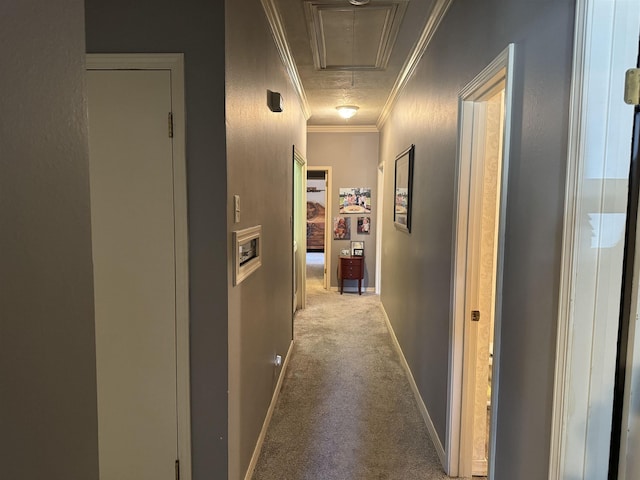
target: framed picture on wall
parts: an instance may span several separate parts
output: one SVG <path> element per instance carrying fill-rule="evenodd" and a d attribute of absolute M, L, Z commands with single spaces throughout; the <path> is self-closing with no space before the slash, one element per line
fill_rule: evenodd
<path fill-rule="evenodd" d="M 369 235 L 370 233 L 371 225 L 371 221 L 369 216 L 365 216 L 367 217 L 357 217 L 357 233 L 360 234 Z"/>
<path fill-rule="evenodd" d="M 412 190 L 413 168 L 415 149 L 415 145 L 411 145 L 410 147 L 398 155 L 395 160 L 394 211 L 394 225 L 399 229 L 411 233 Z"/>
<path fill-rule="evenodd" d="M 334 217 L 333 222 L 334 240 L 349 240 L 351 237 L 350 233 L 351 229 L 351 219 L 347 217 Z"/>
<path fill-rule="evenodd" d="M 354 256 L 363 256 L 364 254 L 364 241 L 351 241 L 350 245 L 351 249 L 351 255 Z M 359 254 L 356 252 L 359 251 Z"/>
<path fill-rule="evenodd" d="M 365 187 L 348 187 L 348 188 L 339 188 L 339 213 L 344 214 L 371 213 L 371 188 Z"/>

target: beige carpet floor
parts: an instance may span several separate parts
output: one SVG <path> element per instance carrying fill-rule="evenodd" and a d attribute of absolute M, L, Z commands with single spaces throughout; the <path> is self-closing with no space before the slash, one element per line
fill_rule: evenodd
<path fill-rule="evenodd" d="M 294 323 L 295 343 L 283 385 L 254 474 L 253 480 L 434 480 L 447 479 L 442 469 L 386 326 L 378 297 L 372 294 L 341 294 L 324 290 L 321 285 L 322 266 L 316 261 L 308 266 L 307 308 L 297 314 Z"/>

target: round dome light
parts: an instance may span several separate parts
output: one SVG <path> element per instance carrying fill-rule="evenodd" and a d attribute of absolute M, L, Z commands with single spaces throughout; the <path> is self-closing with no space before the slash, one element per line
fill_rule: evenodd
<path fill-rule="evenodd" d="M 352 105 L 343 105 L 336 107 L 340 116 L 345 119 L 348 119 L 354 116 L 357 112 L 359 108 L 358 106 Z"/>

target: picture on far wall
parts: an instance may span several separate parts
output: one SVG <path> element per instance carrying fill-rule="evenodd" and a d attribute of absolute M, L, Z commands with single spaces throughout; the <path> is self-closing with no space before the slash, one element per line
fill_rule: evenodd
<path fill-rule="evenodd" d="M 357 217 L 357 233 L 359 234 L 363 234 L 367 235 L 370 234 L 371 224 L 371 222 L 370 217 L 366 216 L 368 217 Z"/>
<path fill-rule="evenodd" d="M 344 214 L 371 213 L 371 188 L 363 187 L 350 187 L 348 188 L 339 188 L 339 204 L 340 206 L 339 213 Z"/>
<path fill-rule="evenodd" d="M 352 241 L 350 242 L 351 254 L 353 256 L 364 256 L 364 241 Z"/>
<path fill-rule="evenodd" d="M 350 234 L 351 228 L 351 219 L 347 217 L 334 217 L 333 224 L 334 240 L 350 240 L 351 236 Z"/>
<path fill-rule="evenodd" d="M 410 147 L 396 157 L 395 163 L 394 212 L 394 225 L 399 229 L 411 233 L 412 188 L 413 167 L 414 159 L 415 145 Z"/>

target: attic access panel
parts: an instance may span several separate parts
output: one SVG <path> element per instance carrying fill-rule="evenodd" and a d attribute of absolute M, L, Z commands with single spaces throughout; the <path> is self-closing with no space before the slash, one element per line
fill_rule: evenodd
<path fill-rule="evenodd" d="M 365 7 L 353 7 L 346 5 L 346 0 L 305 0 L 305 12 L 314 64 L 316 70 L 382 70 L 386 69 L 407 5 L 407 0 L 373 1 Z"/>

